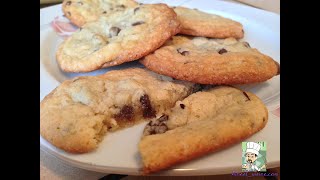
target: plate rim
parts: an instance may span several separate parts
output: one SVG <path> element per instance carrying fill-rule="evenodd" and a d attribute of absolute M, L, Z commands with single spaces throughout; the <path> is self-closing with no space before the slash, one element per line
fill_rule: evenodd
<path fill-rule="evenodd" d="M 76 160 L 70 159 L 67 158 L 54 151 L 47 147 L 40 145 L 40 149 L 44 151 L 70 165 L 83 169 L 102 173 L 116 174 L 137 175 L 143 175 L 141 169 L 140 167 L 138 172 L 136 168 L 124 168 L 105 166 L 95 165 L 91 165 L 88 163 L 83 163 Z M 213 172 L 213 170 L 209 168 L 203 169 L 171 169 L 162 171 L 158 173 L 154 173 L 147 176 L 195 176 L 214 175 L 218 175 L 225 174 L 233 172 L 240 172 L 239 170 L 239 166 L 230 166 L 227 168 L 215 168 Z M 279 167 L 280 163 L 280 160 L 272 162 L 268 162 L 268 168 L 272 168 Z M 40 136 L 40 139 L 47 141 L 42 137 Z"/>

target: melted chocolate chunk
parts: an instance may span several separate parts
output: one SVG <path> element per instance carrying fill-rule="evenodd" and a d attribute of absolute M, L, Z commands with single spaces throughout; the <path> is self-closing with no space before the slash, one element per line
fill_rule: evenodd
<path fill-rule="evenodd" d="M 225 49 L 223 48 L 219 50 L 218 53 L 221 54 L 229 52 Z"/>
<path fill-rule="evenodd" d="M 151 120 L 147 125 L 144 130 L 143 135 L 146 136 L 146 135 L 159 134 L 165 133 L 168 129 L 167 124 L 166 126 L 166 122 L 168 119 L 168 115 L 163 114 L 160 118 Z"/>
<path fill-rule="evenodd" d="M 249 100 L 250 102 L 250 99 L 246 92 L 243 91 L 243 93 L 246 97 L 248 102 Z"/>
<path fill-rule="evenodd" d="M 117 7 L 123 8 L 127 7 L 124 5 L 117 5 Z"/>
<path fill-rule="evenodd" d="M 132 106 L 126 105 L 122 107 L 119 113 L 114 116 L 115 119 L 118 120 L 129 120 L 129 121 L 133 120 L 134 114 L 134 110 Z"/>
<path fill-rule="evenodd" d="M 168 115 L 163 114 L 158 120 L 161 122 L 169 120 L 168 119 Z"/>
<path fill-rule="evenodd" d="M 134 26 L 140 25 L 146 23 L 142 21 L 139 21 L 134 23 L 131 25 Z"/>
<path fill-rule="evenodd" d="M 149 98 L 150 97 L 146 94 L 140 97 L 140 102 L 142 107 L 143 115 L 144 118 L 152 118 L 156 117 L 156 111 L 152 108 Z"/>
<path fill-rule="evenodd" d="M 72 4 L 72 2 L 71 1 L 67 1 L 66 4 L 68 6 Z"/>
<path fill-rule="evenodd" d="M 180 106 L 183 110 L 185 107 L 185 105 L 184 104 L 180 104 Z"/>

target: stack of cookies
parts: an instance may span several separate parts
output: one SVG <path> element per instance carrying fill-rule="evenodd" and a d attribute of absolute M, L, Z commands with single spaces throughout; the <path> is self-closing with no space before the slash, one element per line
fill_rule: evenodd
<path fill-rule="evenodd" d="M 235 88 L 229 85 L 264 82 L 280 73 L 280 65 L 270 57 L 251 47 L 248 42 L 240 41 L 245 36 L 241 23 L 217 15 L 204 13 L 198 10 L 181 7 L 170 7 L 165 4 L 139 4 L 132 0 L 65 0 L 63 4 L 63 12 L 68 19 L 80 28 L 59 46 L 56 56 L 60 68 L 66 72 L 87 72 L 121 64 L 126 62 L 138 60 L 147 68 L 133 68 L 111 71 L 99 76 L 78 77 L 64 82 L 43 99 L 40 105 L 40 132 L 43 137 L 55 146 L 72 153 L 85 153 L 95 150 L 106 133 L 132 126 L 143 121 L 149 121 L 145 128 L 139 145 L 139 149 L 144 166 L 144 173 L 155 172 L 218 150 L 222 149 L 249 137 L 263 128 L 268 121 L 268 110 L 256 95 Z"/>

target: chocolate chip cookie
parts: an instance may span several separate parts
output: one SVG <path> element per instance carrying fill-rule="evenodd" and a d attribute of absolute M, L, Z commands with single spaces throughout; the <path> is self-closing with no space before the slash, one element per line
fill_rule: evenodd
<path fill-rule="evenodd" d="M 80 27 L 89 22 L 92 22 L 98 20 L 100 16 L 105 16 L 117 11 L 123 11 L 127 9 L 127 8 L 131 8 L 136 6 L 139 4 L 132 0 L 64 0 L 62 5 L 62 9 L 66 17 L 74 24 Z"/>
<path fill-rule="evenodd" d="M 183 99 L 194 91 L 196 86 L 191 83 L 174 80 L 169 77 L 163 76 L 141 68 L 132 68 L 107 72 L 106 74 L 98 76 L 90 76 L 78 77 L 64 82 L 43 99 L 40 104 L 40 132 L 43 138 L 44 138 L 55 146 L 69 152 L 76 153 L 83 153 L 91 151 L 97 148 L 98 144 L 107 132 L 114 131 L 126 127 L 131 126 L 144 120 L 149 120 L 157 117 L 174 106 L 175 102 Z"/>
<path fill-rule="evenodd" d="M 259 98 L 250 92 L 246 92 L 232 87 L 224 86 L 211 88 L 193 94 L 181 101 L 178 101 L 171 111 L 157 119 L 153 120 L 145 127 L 142 139 L 139 144 L 139 149 L 142 159 L 144 167 L 143 168 L 144 173 L 149 173 L 154 172 L 168 168 L 176 164 L 180 163 L 220 150 L 251 136 L 261 130 L 266 124 L 268 120 L 268 110 Z"/>
<path fill-rule="evenodd" d="M 182 27 L 181 32 L 179 33 L 183 34 L 195 36 L 201 36 L 215 38 L 226 38 L 230 37 L 237 38 L 242 38 L 244 35 L 243 27 L 240 23 L 235 21 L 218 15 L 206 13 L 195 9 L 191 9 L 183 7 L 175 7 L 174 10 L 177 14 Z"/>
<path fill-rule="evenodd" d="M 59 65 L 62 70 L 68 72 L 85 72 L 116 65 L 126 62 L 136 60 L 152 52 L 164 44 L 167 39 L 168 39 L 180 31 L 180 25 L 177 19 L 175 12 L 165 4 L 151 4 L 147 5 L 141 5 L 134 8 L 127 8 L 126 10 L 119 12 L 115 12 L 107 16 L 100 17 L 97 21 L 86 24 L 78 31 L 64 41 L 59 47 L 57 51 L 56 57 Z"/>
<path fill-rule="evenodd" d="M 249 43 L 239 41 L 233 38 L 221 39 L 211 39 L 203 37 L 175 36 L 160 48 L 140 61 L 143 64 L 149 69 L 155 72 L 172 77 L 177 79 L 189 81 L 202 84 L 242 84 L 262 82 L 267 80 L 280 73 L 280 65 L 270 57 L 261 53 L 256 49 L 250 47 Z"/>

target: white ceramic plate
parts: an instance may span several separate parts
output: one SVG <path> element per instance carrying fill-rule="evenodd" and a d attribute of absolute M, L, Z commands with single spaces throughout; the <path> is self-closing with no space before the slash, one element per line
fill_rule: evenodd
<path fill-rule="evenodd" d="M 135 175 L 139 174 L 142 166 L 137 147 L 143 129 L 146 122 L 131 128 L 108 134 L 99 145 L 98 149 L 93 152 L 85 154 L 70 154 L 56 148 L 45 140 L 40 135 L 41 148 L 61 159 L 75 166 L 90 170 L 108 173 L 113 173 Z M 219 1 L 192 0 L 186 1 L 171 1 L 165 2 L 170 5 L 182 5 L 188 7 L 197 9 L 231 18 L 242 23 L 244 27 L 245 35 L 244 40 L 248 41 L 251 46 L 272 57 L 280 63 L 280 19 L 279 15 L 269 12 L 238 4 Z M 133 62 L 118 66 L 113 68 L 109 68 L 89 73 L 74 74 L 62 72 L 58 67 L 55 58 L 55 54 L 57 47 L 64 39 L 56 33 L 50 24 L 57 16 L 62 17 L 61 4 L 40 10 L 40 77 L 40 100 L 63 81 L 76 76 L 91 75 L 102 74 L 111 69 L 116 69 L 133 66 L 141 66 L 138 62 Z M 267 141 L 267 164 L 268 168 L 276 167 L 280 166 L 280 76 L 277 76 L 266 82 L 260 84 L 239 86 L 244 89 L 252 92 L 259 96 L 266 104 L 269 110 L 269 121 L 264 129 L 245 141 Z M 169 170 L 161 172 L 159 175 L 208 175 L 228 173 L 235 171 L 241 171 L 241 144 L 237 143 L 231 147 L 223 150 L 174 167 Z M 147 1 L 153 3 L 158 1 Z"/>

